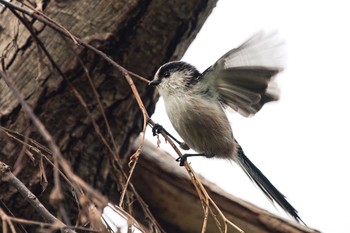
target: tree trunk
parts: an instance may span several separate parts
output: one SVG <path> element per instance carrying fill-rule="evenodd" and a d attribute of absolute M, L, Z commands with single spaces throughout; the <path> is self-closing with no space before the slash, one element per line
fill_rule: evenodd
<path fill-rule="evenodd" d="M 7 7 L 0 9 L 0 48 L 2 69 L 15 84 L 54 139 L 63 155 L 69 162 L 75 174 L 104 195 L 113 203 L 118 203 L 125 182 L 112 157 L 116 156 L 129 173 L 127 164 L 132 153 L 131 147 L 143 127 L 143 115 L 135 100 L 129 85 L 120 71 L 99 56 L 82 46 L 77 46 L 68 38 L 63 36 L 43 23 L 26 16 L 29 25 L 33 25 L 36 34 L 64 75 L 66 79 L 55 69 L 36 41 L 20 20 Z M 125 68 L 150 79 L 160 65 L 170 60 L 180 59 L 198 32 L 216 4 L 216 0 L 141 1 L 133 0 L 106 0 L 102 1 L 90 0 L 60 1 L 44 1 L 43 12 L 74 35 L 102 51 Z M 21 138 L 29 144 L 28 137 L 48 146 L 44 140 L 4 81 L 0 78 L 0 121 L 2 128 L 0 132 L 0 160 L 13 167 L 17 164 L 18 177 L 40 200 L 49 211 L 61 219 L 67 215 L 65 222 L 74 225 L 78 219 L 79 205 L 69 185 L 62 180 L 61 184 L 64 192 L 63 204 L 66 211 L 62 212 L 50 199 L 54 185 L 52 167 L 48 162 L 40 163 L 43 152 L 34 153 L 28 146 L 24 146 L 4 132 L 5 128 L 13 131 L 17 138 Z M 159 196 L 155 195 L 157 188 L 168 185 L 173 186 L 171 179 L 157 175 L 159 184 L 146 179 L 143 166 L 153 166 L 151 162 L 142 159 L 137 166 L 132 182 L 165 230 L 169 232 L 198 232 L 202 226 L 182 219 L 189 207 L 182 202 L 182 207 L 174 218 L 170 210 L 166 216 Z M 17 190 L 6 182 L 0 182 L 1 209 L 7 210 L 7 214 L 22 218 L 44 221 L 19 194 Z M 143 82 L 134 78 L 136 87 L 149 114 L 153 113 L 158 95 Z M 112 138 L 108 137 L 108 131 L 101 112 L 88 80 L 89 75 L 97 91 L 113 135 L 117 147 L 112 147 L 113 155 L 100 138 L 103 136 L 111 146 Z M 132 211 L 137 220 L 146 224 L 144 212 L 135 204 Z M 72 86 L 76 88 L 86 103 L 91 114 L 90 116 L 73 91 Z M 202 217 L 201 205 L 190 202 L 196 205 L 191 212 Z M 193 194 L 192 200 L 196 200 L 194 188 L 187 187 L 186 192 Z M 46 188 L 42 172 L 46 174 L 49 183 Z M 101 133 L 97 132 L 91 117 L 96 121 Z M 240 220 L 236 217 L 237 223 L 246 224 L 247 220 Z M 252 227 L 246 232 L 253 232 L 260 227 Z M 155 173 L 160 175 L 162 167 L 158 167 Z M 132 203 L 131 191 L 126 194 Z M 243 207 L 239 207 L 232 212 L 240 212 Z M 13 1 L 19 6 L 23 7 L 19 2 Z M 267 230 L 255 232 L 274 232 Z M 237 201 L 230 198 L 225 201 Z M 224 206 L 226 202 L 219 202 Z M 217 191 L 217 195 L 223 191 Z"/>
<path fill-rule="evenodd" d="M 113 1 L 77 0 L 75 1 L 49 1 L 44 6 L 44 13 L 63 26 L 74 35 L 108 54 L 111 58 L 126 68 L 147 78 L 152 77 L 158 66 L 171 59 L 180 59 L 196 35 L 217 2 L 213 0 L 147 1 Z M 111 202 L 117 203 L 121 188 L 118 184 L 121 178 L 112 168 L 109 152 L 96 132 L 89 117 L 67 84 L 52 66 L 28 31 L 9 9 L 3 9 L 0 15 L 0 51 L 2 55 L 2 68 L 13 81 L 44 125 L 54 138 L 65 158 L 68 159 L 75 173 L 85 181 L 108 197 Z M 99 125 L 103 135 L 107 135 L 106 128 L 86 76 L 79 60 L 83 62 L 89 73 L 98 92 L 117 146 L 116 152 L 123 162 L 127 162 L 130 155 L 130 145 L 142 129 L 143 117 L 129 86 L 122 74 L 115 68 L 95 54 L 82 47 L 75 46 L 69 39 L 62 36 L 44 24 L 27 17 L 34 26 L 37 35 L 60 68 L 87 103 L 93 117 Z M 1 125 L 41 142 L 44 142 L 20 106 L 19 102 L 6 85 L 4 80 L 0 79 L 0 109 Z M 47 201 L 52 187 L 52 168 L 45 163 L 48 179 L 48 188 L 42 193 L 36 157 L 35 164 L 26 159 L 26 166 L 18 176 L 41 200 L 52 212 L 56 212 L 55 208 Z M 33 209 L 7 183 L 1 183 L 1 199 L 16 217 L 36 216 Z M 0 141 L 0 160 L 13 167 L 21 151 L 21 145 L 2 134 Z M 149 88 L 145 83 L 135 80 L 136 86 L 149 113 L 153 113 L 156 100 L 153 88 Z M 71 221 L 76 219 L 77 207 L 69 189 L 65 193 L 66 207 Z M 110 145 L 111 140 L 107 137 Z"/>

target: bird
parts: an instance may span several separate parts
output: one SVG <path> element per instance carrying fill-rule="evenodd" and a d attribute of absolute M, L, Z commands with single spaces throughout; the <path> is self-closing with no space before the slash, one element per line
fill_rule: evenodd
<path fill-rule="evenodd" d="M 161 66 L 156 72 L 153 79 L 149 84 L 157 88 L 159 93 L 163 98 L 166 112 L 173 126 L 188 147 L 197 152 L 196 154 L 185 154 L 177 159 L 182 167 L 188 156 L 203 156 L 209 158 L 213 157 L 226 159 L 236 162 L 253 182 L 257 185 L 271 202 L 277 204 L 298 222 L 303 222 L 299 216 L 298 211 L 290 204 L 286 198 L 253 163 L 249 159 L 245 154 L 242 148 L 233 135 L 232 129 L 224 109 L 228 108 L 234 110 L 245 117 L 250 117 L 256 114 L 266 103 L 279 100 L 280 92 L 274 78 L 285 68 L 285 42 L 277 32 L 268 32 L 260 31 L 252 36 L 241 45 L 227 52 L 211 66 L 201 73 L 192 65 L 183 61 L 171 61 Z M 156 130 L 162 128 L 159 124 Z"/>

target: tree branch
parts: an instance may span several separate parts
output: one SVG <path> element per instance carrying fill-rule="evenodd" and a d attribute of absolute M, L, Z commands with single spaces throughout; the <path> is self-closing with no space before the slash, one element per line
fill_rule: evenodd
<path fill-rule="evenodd" d="M 10 167 L 4 163 L 0 161 L 0 176 L 2 181 L 8 182 L 14 186 L 28 203 L 36 210 L 38 214 L 44 218 L 44 220 L 55 225 L 58 228 L 62 229 L 66 227 L 68 227 L 48 211 L 45 207 L 38 199 L 20 180 L 10 171 Z M 76 232 L 70 229 L 65 229 L 65 232 L 69 233 L 73 233 Z"/>

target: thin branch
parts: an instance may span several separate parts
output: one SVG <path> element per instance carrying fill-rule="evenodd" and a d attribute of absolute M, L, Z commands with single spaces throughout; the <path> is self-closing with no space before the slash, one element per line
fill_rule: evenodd
<path fill-rule="evenodd" d="M 28 30 L 31 34 L 35 41 L 42 50 L 52 65 L 59 74 L 72 90 L 74 94 L 80 103 L 83 108 L 84 108 L 92 123 L 95 129 L 95 130 L 103 142 L 109 150 L 110 150 L 112 154 L 113 152 L 105 138 L 103 136 L 99 127 L 87 106 L 87 104 L 84 100 L 83 98 L 77 90 L 72 84 L 60 68 L 51 55 L 47 50 L 43 43 L 37 36 L 33 30 L 32 25 L 26 20 L 20 16 L 17 12 L 10 8 L 11 12 L 19 19 Z M 45 17 L 45 19 L 49 19 L 48 20 L 61 28 L 70 35 L 70 38 L 73 38 L 71 33 L 60 25 L 39 12 L 41 16 Z M 101 114 L 105 116 L 103 110 Z M 95 93 L 96 91 L 93 87 L 93 89 Z M 102 104 L 99 101 L 100 105 Z M 33 10 L 35 10 L 34 7 Z"/>
<path fill-rule="evenodd" d="M 129 86 L 130 86 L 138 104 L 143 114 L 143 120 L 144 118 L 143 127 L 143 132 L 145 132 L 148 120 L 149 120 L 149 116 L 145 107 L 133 81 L 131 77 L 130 76 L 129 71 L 124 68 L 123 68 L 120 70 L 124 73 L 123 74 L 128 82 Z M 143 145 L 144 143 L 145 134 L 143 134 L 142 140 L 140 144 Z"/>
<path fill-rule="evenodd" d="M 60 31 L 65 35 L 70 37 L 70 38 L 74 37 L 74 41 L 77 41 L 93 51 L 111 63 L 121 71 L 124 75 L 130 86 L 142 112 L 144 116 L 143 132 L 145 131 L 147 125 L 148 115 L 136 88 L 129 74 L 130 72 L 123 67 L 118 64 L 111 59 L 105 54 L 99 50 L 75 37 L 71 33 L 67 33 L 68 30 L 64 29 L 63 31 L 62 27 L 57 27 L 57 24 L 53 24 L 51 19 L 50 21 L 44 22 L 52 26 L 56 29 Z M 40 40 L 37 41 L 41 46 L 51 62 L 58 71 L 62 77 L 65 77 L 61 70 L 57 66 L 42 44 Z M 101 133 L 98 126 L 92 117 L 91 118 L 96 131 L 100 136 L 104 143 L 110 150 L 113 153 Z M 92 116 L 91 115 L 82 98 L 72 85 L 70 84 L 71 87 L 78 98 L 84 107 L 88 115 Z M 139 150 L 141 151 L 143 143 L 141 143 Z M 137 191 L 132 187 L 134 192 Z M 41 17 L 44 14 L 40 13 Z M 48 17 L 45 16 L 45 21 Z M 124 190 L 127 188 L 125 185 Z M 141 76 L 136 75 L 139 77 Z M 142 79 L 145 80 L 147 79 Z M 144 136 L 143 139 L 144 141 Z"/>
<path fill-rule="evenodd" d="M 134 161 L 133 165 L 131 166 L 130 173 L 124 187 L 123 188 L 120 198 L 119 202 L 119 206 L 122 207 L 124 200 L 125 195 L 127 190 L 127 188 L 130 182 L 130 180 L 132 176 L 138 160 L 138 155 L 137 155 L 136 159 Z M 138 154 L 140 154 L 140 151 L 139 150 L 136 152 L 135 151 L 134 156 L 136 153 Z"/>
<path fill-rule="evenodd" d="M 40 133 L 48 144 L 53 154 L 54 158 L 56 157 L 59 161 L 64 171 L 69 178 L 74 181 L 72 184 L 77 184 L 79 185 L 101 205 L 99 206 L 105 206 L 108 201 L 100 194 L 99 194 L 79 177 L 73 173 L 69 164 L 63 157 L 58 147 L 54 141 L 52 137 L 43 124 L 35 115 L 33 111 L 25 101 L 23 96 L 15 86 L 11 79 L 10 79 L 0 70 L 0 76 L 5 82 L 12 92 L 17 98 L 21 104 L 23 109 L 28 115 Z M 73 188 L 79 192 L 79 187 L 73 185 Z"/>
<path fill-rule="evenodd" d="M 44 218 L 47 222 L 52 223 L 56 225 L 60 228 L 66 227 L 66 225 L 49 212 L 45 207 L 31 191 L 15 176 L 13 174 L 10 170 L 9 166 L 4 163 L 0 161 L 0 175 L 2 181 L 5 181 L 13 185 L 19 192 L 26 201 L 30 203 L 31 206 L 35 209 L 38 214 Z M 66 232 L 72 233 L 76 231 L 73 231 L 68 229 Z"/>
<path fill-rule="evenodd" d="M 214 207 L 218 212 L 223 221 L 224 221 L 225 225 L 225 232 L 227 232 L 227 224 L 231 225 L 234 228 L 238 231 L 242 233 L 244 233 L 245 232 L 236 225 L 226 218 L 227 217 L 223 214 L 221 210 L 212 199 L 210 196 L 207 192 L 202 183 L 199 181 L 197 177 L 196 176 L 196 180 L 201 189 L 201 190 L 205 196 L 209 200 L 210 204 L 214 206 Z"/>
<path fill-rule="evenodd" d="M 53 223 L 48 223 L 31 220 L 30 220 L 8 216 L 0 207 L 0 218 L 5 219 L 7 223 L 8 222 L 12 224 L 12 222 L 14 222 L 27 225 L 37 225 L 41 227 L 47 227 L 56 228 L 57 230 L 57 225 L 51 224 Z M 74 232 L 76 232 L 72 230 L 78 230 L 90 232 L 100 232 L 95 230 L 83 227 L 65 226 L 62 227 L 58 229 L 66 230 L 64 231 L 69 230 Z M 13 232 L 16 232 L 14 228 L 13 227 Z"/>
<path fill-rule="evenodd" d="M 195 173 L 192 168 L 186 160 L 184 165 L 187 171 L 190 176 L 192 182 L 195 187 L 203 206 L 204 210 L 208 207 L 209 209 L 210 207 L 209 203 L 213 205 L 213 206 L 218 212 L 225 224 L 229 224 L 239 232 L 243 233 L 244 231 L 237 226 L 225 217 L 225 216 L 220 209 L 216 204 L 211 198 L 207 192 L 203 185 L 195 174 Z M 168 143 L 172 146 L 176 153 L 180 156 L 182 156 L 182 154 L 175 144 L 164 131 L 160 131 L 162 135 Z M 218 225 L 218 222 L 216 217 L 211 210 L 211 214 L 217 224 L 219 230 L 220 229 L 222 228 Z M 154 127 L 155 123 L 154 124 L 153 120 L 149 119 L 148 123 L 153 127 Z"/>
<path fill-rule="evenodd" d="M 27 138 L 28 142 L 25 141 L 26 138 L 25 135 L 21 135 L 20 133 L 13 131 L 4 127 L 0 126 L 0 130 L 1 130 L 9 137 L 19 143 L 27 147 L 28 149 L 29 150 L 43 158 L 54 168 L 57 168 L 55 164 L 48 158 L 48 156 L 43 153 L 43 151 L 52 157 L 52 154 L 50 150 L 36 141 L 30 138 Z M 63 172 L 59 169 L 58 170 L 63 179 L 72 187 L 74 186 L 71 182 Z M 24 138 L 22 139 L 18 138 L 20 137 Z M 16 138 L 15 134 L 16 135 L 18 136 Z M 14 175 L 16 175 L 15 172 Z"/>
<path fill-rule="evenodd" d="M 134 227 L 138 228 L 140 231 L 145 232 L 146 232 L 140 224 L 135 220 L 133 216 L 132 216 L 128 213 L 122 208 L 119 207 L 115 205 L 109 204 L 108 207 L 110 208 L 120 216 L 126 220 L 126 221 L 131 223 Z"/>
<path fill-rule="evenodd" d="M 0 200 L 0 212 L 2 211 L 2 213 L 5 213 L 4 210 L 1 209 L 4 208 L 7 213 L 11 215 L 9 216 L 14 216 L 14 214 L 12 212 L 3 201 L 4 200 Z M 20 224 L 18 224 L 20 229 L 23 233 L 28 233 L 22 224 L 18 223 Z M 4 222 L 4 220 L 7 216 L 7 214 L 4 215 L 0 213 L 0 217 Z"/>
<path fill-rule="evenodd" d="M 55 62 L 41 41 L 37 37 L 33 31 L 31 25 L 25 20 L 21 17 L 11 8 L 10 9 L 14 14 L 18 18 L 19 18 L 29 31 L 36 42 L 43 51 L 53 66 L 68 84 L 73 91 L 73 92 L 87 112 L 91 119 L 96 131 L 100 136 L 100 137 L 108 149 L 110 147 L 102 135 L 97 124 L 93 118 L 91 113 L 87 107 L 87 105 L 79 93 L 69 81 L 61 70 Z M 60 162 L 66 173 L 68 177 L 72 177 L 68 174 L 73 174 L 68 165 L 63 158 L 58 148 L 55 144 L 51 137 L 51 135 L 47 132 L 45 133 L 46 130 L 43 125 L 41 132 L 42 136 L 49 142 L 49 145 L 54 155 L 54 162 L 56 169 L 54 169 L 54 176 L 55 186 L 52 192 L 52 197 L 60 198 L 62 196 L 60 189 L 58 173 L 58 169 L 57 157 L 61 158 Z M 91 193 L 97 193 L 92 189 L 78 177 L 74 175 L 73 177 L 75 181 L 77 181 L 89 190 L 91 195 Z M 54 25 L 58 25 L 58 27 L 62 29 L 70 36 L 72 35 L 59 24 L 55 23 Z M 78 187 L 72 186 L 78 193 L 79 193 Z M 33 113 L 31 119 L 36 118 L 34 114 Z M 105 203 L 105 201 L 100 202 L 100 204 Z M 54 21 L 48 20 L 52 23 Z M 49 17 L 45 17 L 46 19 Z"/>
<path fill-rule="evenodd" d="M 36 9 L 31 9 L 35 12 L 28 13 L 30 12 L 13 4 L 6 2 L 8 4 L 3 4 L 12 9 L 11 7 L 25 14 L 27 14 L 35 18 L 56 30 L 57 31 L 66 36 L 73 39 L 74 43 L 78 42 L 78 43 L 91 50 L 95 53 L 100 56 L 107 61 L 120 70 L 123 74 L 130 86 L 144 117 L 143 131 L 145 131 L 147 125 L 147 121 L 149 117 L 140 97 L 133 81 L 130 76 L 130 73 L 136 77 L 140 78 L 141 76 L 137 75 L 134 73 L 127 70 L 107 56 L 106 54 L 85 42 L 76 37 L 67 30 L 57 23 L 42 13 L 34 10 Z M 54 66 L 62 77 L 67 81 L 69 81 L 65 77 L 63 73 L 59 68 L 45 48 L 40 40 L 38 40 L 35 34 L 30 30 L 29 30 L 32 34 L 32 36 L 36 39 L 38 43 Z M 85 103 L 82 98 L 79 94 L 74 87 L 72 87 L 75 94 L 86 110 L 89 115 L 90 115 Z M 103 138 L 97 125 L 94 121 L 92 121 L 97 132 Z M 149 81 L 143 78 L 141 80 L 149 83 Z M 106 142 L 105 141 L 105 145 L 111 150 Z M 30 28 L 27 24 L 27 28 L 30 29 Z M 0 0 L 1 3 L 4 0 Z M 141 143 L 141 149 L 143 143 Z"/>
<path fill-rule="evenodd" d="M 114 149 L 114 153 L 117 154 L 118 148 L 114 139 L 113 134 L 104 109 L 100 100 L 100 96 L 98 93 L 88 70 L 79 56 L 73 48 L 72 50 L 77 58 L 86 76 L 90 86 L 92 90 L 96 101 L 98 105 L 100 111 L 103 117 L 110 139 L 112 142 Z"/>
<path fill-rule="evenodd" d="M 13 225 L 11 217 L 9 217 L 0 207 L 0 216 L 2 220 L 2 229 L 4 233 L 8 232 L 7 231 L 7 223 L 10 226 L 11 232 L 16 233 L 16 231 L 14 225 Z"/>
<path fill-rule="evenodd" d="M 22 147 L 18 157 L 14 165 L 14 169 L 13 173 L 14 175 L 18 175 L 24 166 L 25 161 L 24 160 L 26 154 L 28 141 L 29 140 L 29 136 L 31 131 L 31 127 L 29 127 L 25 130 L 24 139 L 24 144 L 23 142 Z"/>
<path fill-rule="evenodd" d="M 206 232 L 206 228 L 208 219 L 209 210 L 209 206 L 208 205 L 205 207 L 204 214 L 204 218 L 202 228 L 201 233 L 205 233 Z"/>
<path fill-rule="evenodd" d="M 82 45 L 95 53 L 101 57 L 120 70 L 123 74 L 127 73 L 132 75 L 147 83 L 147 85 L 150 81 L 144 78 L 139 78 L 142 76 L 137 75 L 134 73 L 129 71 L 107 56 L 106 54 L 87 43 L 75 36 L 62 26 L 57 23 L 45 15 L 45 17 L 44 17 L 42 12 L 36 11 L 35 9 L 27 10 L 12 3 L 4 0 L 0 0 L 0 4 L 1 3 L 9 8 L 13 9 L 20 12 L 24 14 L 32 17 L 36 19 L 55 30 L 56 31 L 72 39 L 74 43 L 78 45 Z"/>
<path fill-rule="evenodd" d="M 87 71 L 85 66 L 83 66 L 84 70 L 85 71 L 99 107 L 101 112 L 103 116 L 114 147 L 114 152 L 109 145 L 107 141 L 101 132 L 99 125 L 97 123 L 83 98 L 78 91 L 72 84 L 57 64 L 52 57 L 42 42 L 37 36 L 33 30 L 32 25 L 26 20 L 18 15 L 16 11 L 11 10 L 16 17 L 19 18 L 31 34 L 34 39 L 38 45 L 42 50 L 52 65 L 71 89 L 90 119 L 94 127 L 95 131 L 104 144 L 108 149 L 118 164 L 120 163 L 118 155 L 116 157 L 117 151 L 117 147 L 115 143 L 114 139 L 105 114 L 101 103 L 99 99 L 98 94 Z M 60 187 L 56 184 L 59 184 L 58 173 L 56 169 L 54 169 L 56 176 L 54 176 L 55 185 L 54 189 L 52 193 L 52 197 L 58 199 L 62 198 Z M 72 37 L 71 33 L 60 25 L 61 24 L 56 23 L 48 17 L 39 12 L 40 14 L 51 22 L 63 29 Z M 54 156 L 54 162 L 55 166 L 53 167 L 57 168 L 58 166 L 57 162 Z M 122 184 L 121 185 L 126 189 L 126 185 Z M 80 63 L 82 61 L 79 59 Z M 62 208 L 59 209 L 63 210 Z"/>
<path fill-rule="evenodd" d="M 53 20 L 47 16 L 40 10 L 36 9 L 29 4 L 25 3 L 24 1 L 18 0 L 16 1 L 18 1 L 22 3 L 22 4 L 30 9 L 37 14 L 41 16 L 53 24 L 57 27 L 61 29 L 66 32 L 67 36 L 69 36 L 74 43 L 74 44 L 78 44 L 78 43 L 73 35 L 64 27 L 59 23 Z"/>
<path fill-rule="evenodd" d="M 157 227 L 161 232 L 165 232 L 157 222 L 148 208 L 148 206 L 137 192 L 135 188 L 131 182 L 129 185 L 132 190 L 142 209 L 153 225 Z M 55 166 L 54 165 L 48 157 L 40 151 L 44 151 L 49 154 L 52 155 L 52 153 L 45 147 L 32 139 L 28 139 L 30 140 L 28 141 L 34 145 L 27 144 L 28 148 L 34 152 L 42 156 L 53 166 Z M 19 139 L 13 135 L 17 135 L 21 137 L 25 137 L 23 135 L 19 134 L 20 133 L 5 128 L 1 126 L 0 125 L 0 129 L 4 132 L 11 138 L 23 144 L 23 140 Z M 70 182 L 66 176 L 62 173 L 61 174 L 62 176 L 69 184 Z M 127 179 L 126 175 L 123 171 L 123 176 Z M 127 214 L 126 216 L 131 216 Z"/>
<path fill-rule="evenodd" d="M 65 77 L 63 73 L 53 59 L 41 41 L 36 35 L 31 24 L 24 18 L 26 17 L 21 17 L 16 11 L 10 8 L 9 8 L 12 13 L 18 18 L 27 29 L 29 31 L 36 43 L 42 50 L 53 66 L 64 79 Z M 60 182 L 59 176 L 58 165 L 58 160 L 57 156 L 53 156 L 54 162 L 54 171 L 53 169 L 54 178 L 53 176 L 54 182 L 54 187 L 51 193 L 50 198 L 50 199 L 55 201 L 56 203 L 60 203 L 62 202 L 58 201 L 63 199 Z M 24 1 L 23 4 L 25 4 Z"/>

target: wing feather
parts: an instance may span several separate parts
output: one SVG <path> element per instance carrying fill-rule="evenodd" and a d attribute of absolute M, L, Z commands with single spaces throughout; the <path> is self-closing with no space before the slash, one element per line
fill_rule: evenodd
<path fill-rule="evenodd" d="M 230 51 L 223 56 L 211 67 L 204 72 L 202 78 L 215 87 L 219 95 L 220 101 L 225 105 L 235 110 L 244 116 L 249 116 L 253 115 L 260 110 L 265 103 L 278 100 L 279 96 L 277 85 L 274 81 L 274 76 L 283 70 L 285 58 L 284 46 L 283 42 L 276 33 L 272 33 L 268 34 L 263 32 L 259 32 L 249 39 L 239 47 Z"/>

